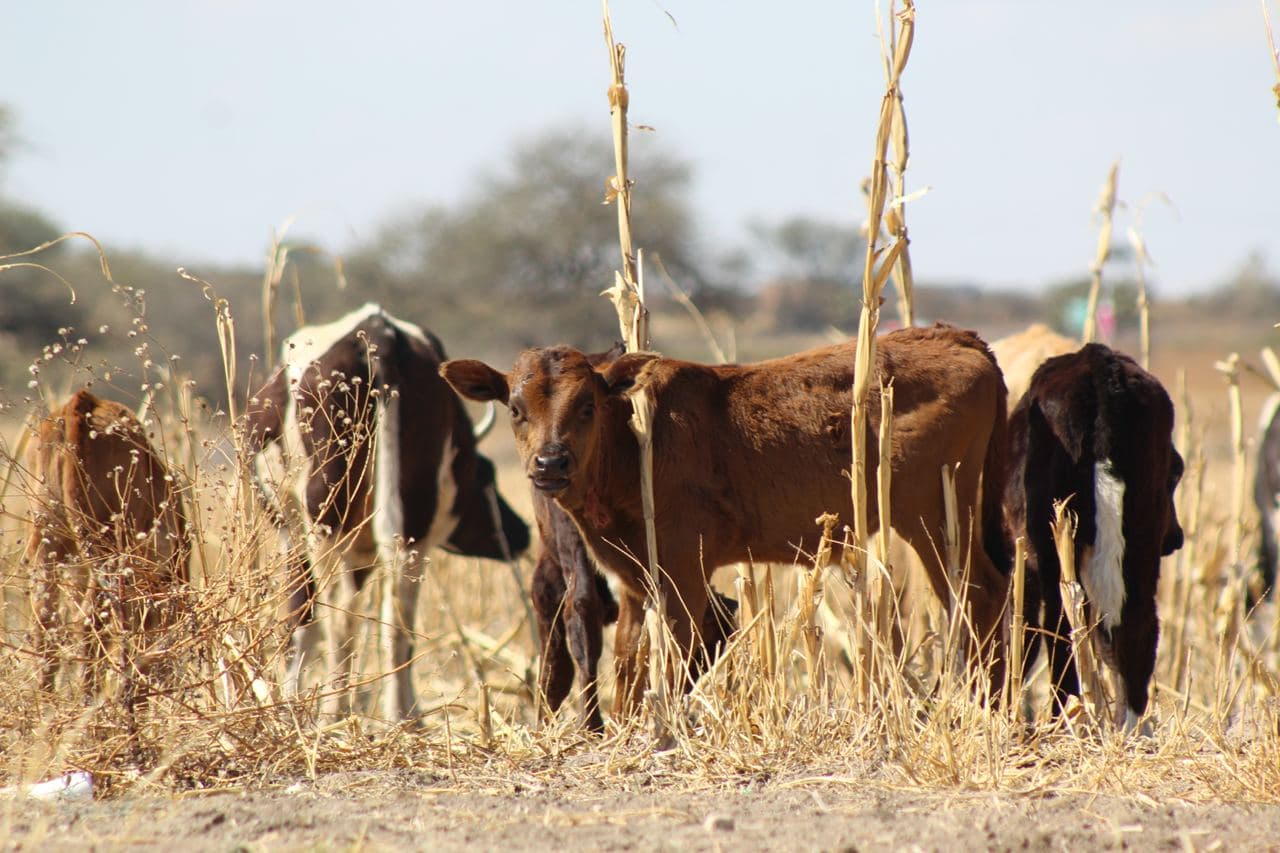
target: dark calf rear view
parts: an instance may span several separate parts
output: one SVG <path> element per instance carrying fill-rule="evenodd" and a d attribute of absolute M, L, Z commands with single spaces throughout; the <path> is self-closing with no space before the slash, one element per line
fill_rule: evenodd
<path fill-rule="evenodd" d="M 1156 593 L 1161 557 L 1180 549 L 1183 539 L 1172 497 L 1183 471 L 1183 461 L 1172 445 L 1173 406 L 1162 384 L 1128 357 L 1099 344 L 1088 344 L 1078 352 L 1049 359 L 1035 372 L 1028 390 L 1010 417 L 1011 469 L 1006 491 L 1006 510 L 1015 535 L 1026 535 L 1030 546 L 1027 564 L 1044 605 L 1044 628 L 1057 704 L 1079 691 L 1078 675 L 1070 655 L 1069 632 L 1059 588 L 1060 565 L 1051 528 L 1055 501 L 1066 501 L 1078 520 L 1074 538 L 1077 567 L 1085 591 L 1087 612 L 1099 656 L 1121 678 L 1126 727 L 1135 725 L 1148 706 L 1148 686 L 1154 669 L 1158 636 Z M 1038 649 L 1033 636 L 1028 663 Z"/>

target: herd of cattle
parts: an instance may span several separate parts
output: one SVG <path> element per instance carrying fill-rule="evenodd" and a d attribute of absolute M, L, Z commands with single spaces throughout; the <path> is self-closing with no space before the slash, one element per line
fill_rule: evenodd
<path fill-rule="evenodd" d="M 482 455 L 462 398 L 507 406 L 522 466 L 531 483 L 541 550 L 530 585 L 541 641 L 540 693 L 552 712 L 564 701 L 578 672 L 584 727 L 602 729 L 596 685 L 604 625 L 615 621 L 616 715 L 631 714 L 646 683 L 641 649 L 646 601 L 653 600 L 630 391 L 642 385 L 657 405 L 653 431 L 656 555 L 666 619 L 692 679 L 713 659 L 736 624 L 736 603 L 711 591 L 710 577 L 720 566 L 743 561 L 793 562 L 818 549 L 816 518 L 827 511 L 851 518 L 849 469 L 853 342 L 753 364 L 711 366 L 618 349 L 591 355 L 563 346 L 527 350 L 507 373 L 473 360 L 448 360 L 437 337 L 370 304 L 328 325 L 303 327 L 282 343 L 281 366 L 246 408 L 243 445 L 260 457 L 274 444 L 305 462 L 292 494 L 302 510 L 294 521 L 265 487 L 262 495 L 283 530 L 305 531 L 310 558 L 292 561 L 288 583 L 293 641 L 287 681 L 295 690 L 319 643 L 317 596 L 333 595 L 328 664 L 340 684 L 349 677 L 358 617 L 350 600 L 370 576 L 385 579 L 379 623 L 389 673 L 382 712 L 390 719 L 417 714 L 411 667 L 417 593 L 431 548 L 491 559 L 512 559 L 530 546 L 529 528 L 497 492 L 494 465 Z M 953 466 L 958 518 L 967 523 L 958 560 L 968 566 L 966 599 L 974 635 L 967 659 L 1002 679 L 1012 538 L 1026 537 L 1028 552 L 1028 665 L 1044 638 L 1058 707 L 1078 689 L 1059 589 L 1059 559 L 1050 525 L 1055 501 L 1066 501 L 1076 517 L 1075 548 L 1097 650 L 1119 680 L 1126 723 L 1133 726 L 1146 710 L 1157 645 L 1156 589 L 1160 560 L 1183 544 L 1173 498 L 1184 465 L 1171 440 L 1174 408 L 1162 385 L 1128 357 L 1096 343 L 1081 347 L 1040 327 L 988 347 L 976 334 L 941 324 L 892 332 L 881 337 L 874 380 L 893 384 L 891 524 L 924 565 L 933 591 L 945 603 L 953 593 L 937 550 L 947 537 L 941 467 Z M 111 615 L 128 632 L 158 631 L 181 613 L 191 546 L 179 487 L 131 412 L 84 390 L 41 422 L 31 458 L 36 481 L 27 558 L 35 570 L 34 634 L 46 688 L 52 690 L 67 631 L 78 632 L 85 664 L 102 651 L 93 624 Z M 1280 424 L 1267 423 L 1258 478 L 1264 576 L 1274 579 L 1277 497 L 1280 493 Z M 128 567 L 113 574 L 115 614 L 98 606 L 107 565 Z M 867 430 L 878 431 L 878 401 L 872 401 Z M 867 470 L 873 503 L 876 459 Z"/>

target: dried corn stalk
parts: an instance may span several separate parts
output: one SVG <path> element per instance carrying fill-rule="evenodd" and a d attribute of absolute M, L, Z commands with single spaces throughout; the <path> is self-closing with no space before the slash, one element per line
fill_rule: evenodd
<path fill-rule="evenodd" d="M 877 248 L 877 239 L 883 225 L 888 186 L 887 152 L 899 104 L 899 80 L 909 57 L 914 33 L 915 9 L 913 0 L 905 0 L 903 9 L 896 16 L 901 27 L 893 29 L 886 91 L 881 103 L 870 182 L 869 215 L 867 227 L 867 248 L 863 271 L 861 308 L 855 358 L 852 416 L 852 489 L 855 573 L 860 574 L 865 565 L 869 530 L 866 488 L 866 444 L 868 400 L 875 360 L 880 297 L 886 279 L 905 247 L 905 241 L 899 240 L 886 250 Z"/>
<path fill-rule="evenodd" d="M 1101 287 L 1103 267 L 1110 254 L 1112 222 L 1116 199 L 1119 162 L 1113 163 L 1094 210 L 1102 218 L 1094 261 L 1090 268 L 1091 282 L 1081 339 L 1086 344 L 1094 341 L 1096 337 L 1096 316 Z"/>

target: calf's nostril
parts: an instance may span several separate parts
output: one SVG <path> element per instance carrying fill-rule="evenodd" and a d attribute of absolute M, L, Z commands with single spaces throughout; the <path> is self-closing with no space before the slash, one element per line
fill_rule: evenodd
<path fill-rule="evenodd" d="M 535 469 L 538 474 L 545 475 L 562 475 L 566 473 L 568 468 L 568 460 L 566 456 L 560 455 L 552 456 L 539 456 L 535 457 Z"/>

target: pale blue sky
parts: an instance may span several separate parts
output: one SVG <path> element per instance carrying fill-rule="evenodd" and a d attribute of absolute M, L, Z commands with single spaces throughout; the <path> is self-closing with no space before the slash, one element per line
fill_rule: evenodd
<path fill-rule="evenodd" d="M 340 251 L 367 237 L 396 212 L 464 197 L 477 171 L 501 167 L 512 140 L 575 119 L 607 131 L 607 59 L 595 0 L 527 2 L 283 2 L 228 0 L 92 3 L 43 0 L 8 5 L 0 61 L 0 100 L 14 107 L 26 147 L 11 165 L 4 188 L 71 228 L 89 230 L 112 245 L 167 252 L 180 264 L 212 259 L 258 263 L 271 226 L 296 214 L 295 230 Z M 921 0 L 915 49 L 903 83 L 913 143 L 909 187 L 933 187 L 909 212 L 918 277 L 1034 287 L 1087 270 L 1096 235 L 1089 213 L 1111 160 L 1122 158 L 1120 198 L 1135 203 L 1151 190 L 1166 191 L 1178 207 L 1151 206 L 1144 225 L 1166 293 L 1207 287 L 1257 248 L 1280 266 L 1280 125 L 1269 89 L 1274 83 L 1257 0 L 1077 0 Z M 694 200 L 709 245 L 744 239 L 743 222 L 799 214 L 853 223 L 862 217 L 857 185 L 872 160 L 873 124 L 883 84 L 871 0 L 713 3 L 688 0 L 614 0 L 615 34 L 628 45 L 631 115 L 696 168 Z"/>

